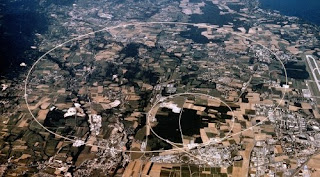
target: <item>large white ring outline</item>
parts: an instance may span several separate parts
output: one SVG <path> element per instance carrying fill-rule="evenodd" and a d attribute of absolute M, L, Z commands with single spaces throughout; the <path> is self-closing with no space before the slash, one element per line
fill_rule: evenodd
<path fill-rule="evenodd" d="M 27 93 L 27 88 L 29 77 L 32 71 L 40 60 L 44 58 L 47 55 L 58 48 L 59 48 L 68 43 L 96 33 L 105 31 L 121 27 L 132 26 L 144 25 L 153 24 L 165 24 L 170 25 L 168 24 L 185 25 L 191 25 L 196 27 L 209 28 L 215 29 L 217 28 L 206 24 L 189 23 L 181 22 L 134 22 L 132 23 L 127 23 L 109 27 L 106 27 L 102 29 L 85 34 L 77 36 L 77 37 L 70 39 L 62 43 L 57 45 L 45 53 L 36 60 L 29 70 L 26 76 L 24 87 L 24 97 L 28 110 L 34 121 L 35 121 L 44 129 L 48 132 L 56 136 L 70 141 L 75 142 L 76 140 L 57 134 L 47 128 L 40 123 L 36 118 L 32 112 L 29 106 L 27 99 L 28 94 Z M 218 32 L 223 32 L 230 33 L 248 40 L 260 46 L 268 51 L 275 56 L 282 66 L 285 75 L 285 79 L 286 85 L 288 85 L 288 81 L 287 72 L 285 67 L 283 63 L 275 53 L 267 47 L 260 43 L 250 38 L 231 31 L 221 30 Z M 258 123 L 237 133 L 232 134 L 224 138 L 227 138 L 240 134 L 245 131 L 252 129 L 260 125 L 265 122 L 269 118 L 265 118 Z M 123 150 L 113 149 L 116 151 L 123 152 L 135 152 L 140 153 L 155 152 L 176 151 L 180 149 L 177 149 L 166 150 L 146 151 L 137 151 Z M 274 111 L 279 107 L 285 96 L 287 92 L 287 87 L 284 87 L 284 93 L 280 100 L 278 105 L 275 107 L 273 111 Z M 104 149 L 110 149 L 112 148 L 107 148 L 103 146 L 94 145 L 89 143 L 85 143 L 85 145 L 90 146 L 95 146 Z"/>

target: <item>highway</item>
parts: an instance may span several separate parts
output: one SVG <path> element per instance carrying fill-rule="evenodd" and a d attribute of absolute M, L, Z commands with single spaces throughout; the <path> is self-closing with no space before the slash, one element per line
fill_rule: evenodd
<path fill-rule="evenodd" d="M 28 100 L 28 86 L 30 77 L 36 66 L 36 65 L 50 53 L 61 47 L 65 46 L 64 45 L 76 40 L 80 40 L 84 38 L 99 32 L 107 31 L 121 27 L 134 26 L 148 26 L 157 24 L 160 25 L 169 25 L 173 24 L 178 25 L 191 25 L 200 28 L 208 28 L 215 29 L 215 27 L 203 23 L 199 24 L 194 23 L 174 22 L 133 22 L 131 23 L 124 23 L 113 26 L 106 27 L 102 29 L 78 36 L 70 39 L 56 46 L 49 50 L 37 59 L 31 67 L 27 73 L 24 85 L 24 97 L 27 108 L 31 116 L 36 123 L 45 130 L 51 134 L 55 135 L 57 137 L 70 141 L 75 142 L 76 140 L 61 135 L 54 132 L 50 130 L 38 121 L 36 117 L 31 110 Z M 231 31 L 223 29 L 219 32 L 228 34 L 229 33 L 241 37 L 254 43 L 260 46 L 268 51 L 275 56 L 276 60 L 280 62 L 285 75 L 285 83 L 287 86 L 288 82 L 287 73 L 285 67 L 283 63 L 275 53 L 267 47 L 257 41 L 254 40 L 249 37 L 242 34 Z M 245 129 L 239 132 L 230 135 L 231 130 L 224 138 L 225 139 L 242 133 L 245 131 L 253 129 L 255 127 L 260 125 L 265 122 L 269 118 L 265 118 L 265 119 L 253 126 Z M 179 148 L 175 149 L 167 150 L 143 151 L 135 151 L 125 150 L 127 152 L 135 152 L 139 153 L 154 152 L 177 151 L 183 150 L 185 148 Z M 274 110 L 279 107 L 284 98 L 286 94 L 287 88 L 284 88 L 284 93 L 280 101 Z M 188 94 L 199 95 L 199 93 L 179 93 L 182 94 Z M 109 147 L 96 146 L 103 149 L 110 149 Z M 85 142 L 85 145 L 89 146 L 93 146 L 95 145 Z M 114 150 L 120 152 L 124 150 L 119 149 Z M 202 146 L 206 146 L 210 144 L 210 143 L 206 144 L 202 144 Z M 161 140 L 166 141 L 165 138 Z M 319 69 L 318 74 L 320 75 Z M 320 88 L 320 84 L 319 86 L 318 88 Z M 178 94 L 175 95 L 178 96 Z M 232 130 L 233 126 L 231 129 Z"/>

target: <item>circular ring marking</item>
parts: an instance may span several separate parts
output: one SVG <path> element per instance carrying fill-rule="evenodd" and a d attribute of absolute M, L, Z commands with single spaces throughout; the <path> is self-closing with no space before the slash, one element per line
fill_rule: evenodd
<path fill-rule="evenodd" d="M 155 110 L 155 106 L 164 101 L 168 99 L 170 99 L 181 96 L 185 96 L 189 95 L 196 96 L 202 96 L 218 101 L 222 103 L 231 111 L 232 115 L 232 124 L 229 131 L 223 138 L 218 138 L 214 140 L 216 141 L 209 141 L 205 143 L 202 143 L 198 144 L 200 147 L 218 143 L 224 141 L 231 133 L 234 127 L 235 115 L 231 107 L 225 102 L 220 99 L 207 94 L 199 93 L 192 93 L 188 92 L 184 93 L 180 93 L 168 96 L 169 97 L 165 97 L 162 99 L 158 99 L 153 105 L 147 115 L 147 127 L 149 127 L 151 132 L 158 138 L 166 142 L 170 142 L 170 144 L 178 144 L 162 137 L 155 132 L 150 124 L 150 117 L 154 116 L 151 113 L 154 108 Z M 186 148 L 186 146 L 183 147 Z"/>
<path fill-rule="evenodd" d="M 61 135 L 54 132 L 50 130 L 40 123 L 32 112 L 29 105 L 27 98 L 28 97 L 27 90 L 28 82 L 30 75 L 34 69 L 37 64 L 47 55 L 53 51 L 61 47 L 66 44 L 71 42 L 96 33 L 106 31 L 113 29 L 130 25 L 136 26 L 143 25 L 162 24 L 167 25 L 171 24 L 182 25 L 191 25 L 196 27 L 209 28 L 217 28 L 206 24 L 189 23 L 181 22 L 134 22 L 132 23 L 127 23 L 121 24 L 114 26 L 108 27 L 95 31 L 72 38 L 62 43 L 57 45 L 45 53 L 36 60 L 29 70 L 26 76 L 24 87 L 24 97 L 27 108 L 34 121 L 40 125 L 43 129 L 52 134 L 56 136 L 70 141 L 75 142 L 76 140 Z M 288 84 L 288 80 L 287 73 L 286 69 L 283 63 L 277 55 L 271 50 L 267 47 L 260 43 L 246 36 L 237 33 L 232 31 L 223 30 L 219 31 L 229 33 L 230 33 L 248 40 L 262 47 L 268 51 L 275 56 L 275 57 L 280 63 L 283 69 L 285 76 L 285 83 Z M 228 138 L 240 134 L 245 131 L 249 130 L 260 125 L 265 122 L 269 118 L 265 118 L 258 123 L 237 133 L 232 134 L 225 137 Z M 122 152 L 122 151 L 129 152 L 145 153 L 146 152 L 156 152 L 175 151 L 179 151 L 179 149 L 164 150 L 148 151 L 136 151 L 124 150 L 114 149 L 115 151 Z M 279 107 L 285 96 L 287 92 L 286 86 L 284 89 L 284 93 L 274 111 Z M 102 149 L 112 149 L 107 147 L 94 145 Z M 86 141 L 85 145 L 90 146 L 94 146 L 93 144 L 87 143 Z"/>

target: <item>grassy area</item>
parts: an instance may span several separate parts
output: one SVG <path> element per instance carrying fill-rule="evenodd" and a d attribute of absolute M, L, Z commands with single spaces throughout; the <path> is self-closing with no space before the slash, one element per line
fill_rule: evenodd
<path fill-rule="evenodd" d="M 145 126 L 139 130 L 138 131 L 135 136 L 135 139 L 138 140 L 143 141 L 146 134 L 146 126 Z"/>

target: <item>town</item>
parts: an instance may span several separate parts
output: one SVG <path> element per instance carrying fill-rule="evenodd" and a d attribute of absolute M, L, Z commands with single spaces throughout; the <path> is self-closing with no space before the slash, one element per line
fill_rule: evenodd
<path fill-rule="evenodd" d="M 25 82 L 1 80 L 1 97 L 6 98 L 1 100 L 1 131 L 0 152 L 1 157 L 0 175 L 15 176 L 35 174 L 39 176 L 152 176 L 306 176 L 316 176 L 320 174 L 319 157 L 320 140 L 319 83 L 319 33 L 309 24 L 305 24 L 293 17 L 288 17 L 257 8 L 257 4 L 243 0 L 223 0 L 197 1 L 193 0 L 171 1 L 161 0 L 153 3 L 131 2 L 124 5 L 109 1 L 102 5 L 95 1 L 77 3 L 67 7 L 52 5 L 51 17 L 55 22 L 51 27 L 52 34 L 37 34 L 42 39 L 36 49 L 44 53 L 32 66 L 21 65 L 29 70 L 24 76 Z M 222 18 L 207 18 L 211 13 Z"/>

